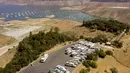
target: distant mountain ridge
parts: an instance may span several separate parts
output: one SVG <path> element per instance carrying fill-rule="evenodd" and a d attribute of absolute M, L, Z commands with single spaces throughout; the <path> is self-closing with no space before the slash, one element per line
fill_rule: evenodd
<path fill-rule="evenodd" d="M 7 4 L 16 4 L 21 5 L 19 4 L 24 5 L 32 5 L 30 4 L 35 5 L 77 5 L 85 3 L 91 0 L 0 0 L 0 3 Z"/>
<path fill-rule="evenodd" d="M 130 0 L 91 0 L 91 2 L 130 2 Z"/>
<path fill-rule="evenodd" d="M 88 2 L 130 2 L 130 0 L 0 0 L 0 3 L 4 4 L 8 4 L 21 5 L 67 5 L 65 6 L 72 5 L 77 5 L 84 4 Z"/>

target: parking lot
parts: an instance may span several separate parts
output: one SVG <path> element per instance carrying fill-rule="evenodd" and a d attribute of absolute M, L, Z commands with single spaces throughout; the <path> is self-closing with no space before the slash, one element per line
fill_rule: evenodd
<path fill-rule="evenodd" d="M 87 58 L 88 54 L 94 53 L 96 50 L 100 50 L 102 47 L 94 43 L 86 41 L 77 41 L 79 42 L 75 42 L 74 44 L 66 46 L 63 48 L 54 52 L 50 53 L 49 56 L 45 62 L 46 63 L 42 63 L 38 62 L 41 60 L 37 60 L 33 65 L 34 66 L 30 66 L 30 65 L 25 68 L 25 69 L 20 72 L 21 73 L 48 73 L 50 69 L 51 70 L 54 70 L 54 72 L 49 72 L 51 73 L 66 73 L 64 70 L 64 72 L 61 70 L 63 72 L 57 72 L 56 66 L 59 65 L 63 66 L 62 70 L 65 66 L 65 68 L 71 72 L 72 72 L 75 67 L 76 67 L 81 63 Z"/>
<path fill-rule="evenodd" d="M 39 60 L 38 60 L 35 62 L 33 67 L 29 65 L 30 66 L 28 66 L 23 70 L 20 71 L 20 73 L 48 73 L 49 70 L 55 68 L 56 65 L 63 65 L 64 67 L 65 62 L 71 59 L 72 58 L 67 55 L 65 55 L 65 48 L 70 47 L 68 46 L 67 46 L 63 48 L 54 52 L 50 53 L 48 58 L 45 63 L 39 63 Z M 68 67 L 67 68 L 71 71 L 75 68 Z"/>

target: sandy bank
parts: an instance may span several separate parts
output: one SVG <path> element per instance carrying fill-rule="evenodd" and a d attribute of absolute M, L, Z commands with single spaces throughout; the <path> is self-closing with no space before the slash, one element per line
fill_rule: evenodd
<path fill-rule="evenodd" d="M 5 46 L 0 48 L 0 56 L 7 52 L 9 48 L 10 49 L 13 48 L 13 47 L 18 45 L 18 42 L 16 42 L 9 45 L 7 45 Z"/>
<path fill-rule="evenodd" d="M 107 8 L 114 9 L 129 9 L 130 7 L 122 7 L 118 6 L 116 7 L 109 7 Z"/>
<path fill-rule="evenodd" d="M 13 37 L 17 39 L 23 35 L 29 33 L 29 32 L 34 30 L 39 29 L 42 27 L 40 26 L 30 26 L 28 27 L 17 29 L 12 30 L 2 33 L 4 35 Z"/>
<path fill-rule="evenodd" d="M 77 6 L 67 7 L 63 7 L 59 9 L 63 10 L 81 10 L 85 8 L 85 6 L 81 5 L 83 6 Z"/>

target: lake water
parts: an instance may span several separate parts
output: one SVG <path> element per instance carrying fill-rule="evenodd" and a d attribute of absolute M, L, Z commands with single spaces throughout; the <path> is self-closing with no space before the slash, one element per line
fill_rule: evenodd
<path fill-rule="evenodd" d="M 25 5 L 27 6 L 12 5 L 8 5 L 0 4 L 0 16 L 1 18 L 5 18 L 5 21 L 14 20 L 24 20 L 27 18 L 25 17 L 34 18 L 43 18 L 50 15 L 56 15 L 54 16 L 58 19 L 68 19 L 76 21 L 90 20 L 94 18 L 93 17 L 88 15 L 88 14 L 80 12 L 80 11 L 63 10 L 60 10 L 60 6 L 35 6 L 27 5 L 29 6 Z"/>

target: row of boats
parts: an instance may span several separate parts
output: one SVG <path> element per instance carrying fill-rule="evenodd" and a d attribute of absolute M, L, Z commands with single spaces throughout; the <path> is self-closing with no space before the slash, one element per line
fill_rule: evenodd
<path fill-rule="evenodd" d="M 42 12 L 32 12 L 28 11 L 26 12 L 16 12 L 12 13 L 14 12 L 10 13 L 0 13 L 0 16 L 8 18 L 9 17 L 19 17 L 23 16 L 23 17 L 27 16 L 36 15 L 40 15 L 40 13 L 42 17 Z M 45 11 L 45 13 L 46 13 L 46 12 Z"/>
<path fill-rule="evenodd" d="M 3 17 L 8 20 L 9 18 L 9 20 L 12 19 L 10 20 L 15 19 L 25 19 L 26 17 L 33 18 L 39 18 L 46 17 L 51 15 L 55 15 L 53 16 L 60 19 L 64 19 L 77 20 L 75 21 L 79 20 L 82 20 L 91 19 L 91 16 L 88 15 L 79 11 L 74 11 L 60 10 L 55 11 L 57 10 L 52 11 L 54 10 L 47 10 L 43 11 L 45 10 L 41 11 L 33 11 L 29 10 L 31 11 L 27 10 L 29 11 L 14 12 L 10 12 L 6 13 L 8 12 L 4 13 L 0 13 L 0 17 Z"/>

